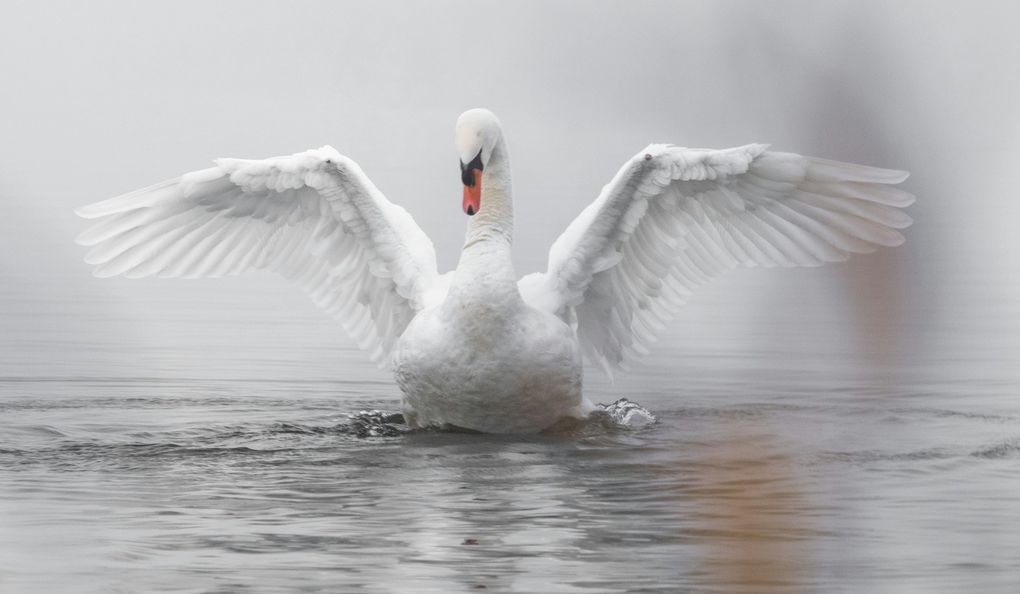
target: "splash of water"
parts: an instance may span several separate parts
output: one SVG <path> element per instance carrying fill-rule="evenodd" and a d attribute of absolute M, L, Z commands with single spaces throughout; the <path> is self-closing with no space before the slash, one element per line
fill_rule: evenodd
<path fill-rule="evenodd" d="M 633 402 L 626 398 L 621 398 L 610 404 L 598 404 L 598 411 L 607 416 L 608 420 L 618 425 L 633 428 L 642 427 L 656 422 L 656 418 L 651 412 L 635 402 Z"/>
<path fill-rule="evenodd" d="M 400 413 L 372 409 L 347 414 L 348 421 L 337 425 L 334 429 L 342 433 L 353 435 L 360 438 L 379 437 L 395 437 L 413 430 L 406 425 L 405 417 Z M 559 423 L 549 430 L 556 432 L 565 426 L 574 427 L 575 423 L 586 424 L 594 423 L 601 426 L 635 428 L 643 427 L 656 422 L 655 415 L 639 404 L 626 398 L 621 398 L 609 404 L 598 404 L 596 410 L 584 421 Z"/>

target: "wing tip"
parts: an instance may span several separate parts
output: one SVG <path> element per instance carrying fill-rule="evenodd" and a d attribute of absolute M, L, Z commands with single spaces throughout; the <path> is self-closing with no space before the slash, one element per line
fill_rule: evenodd
<path fill-rule="evenodd" d="M 74 214 L 83 219 L 94 219 L 103 216 L 105 213 L 101 207 L 104 202 L 99 202 L 81 206 L 73 209 Z"/>
<path fill-rule="evenodd" d="M 910 173 L 904 170 L 881 168 L 845 162 L 812 157 L 808 159 L 806 178 L 811 181 L 828 182 L 843 182 L 847 181 L 895 185 L 903 182 L 909 177 Z"/>
<path fill-rule="evenodd" d="M 906 242 L 906 237 L 902 234 L 895 230 L 890 228 L 888 235 L 889 242 L 883 245 L 886 247 L 898 247 L 902 245 Z"/>
<path fill-rule="evenodd" d="M 906 213 L 901 211 L 897 211 L 898 217 L 894 224 L 890 224 L 889 226 L 895 229 L 905 229 L 910 227 L 914 223 L 914 219 Z"/>
<path fill-rule="evenodd" d="M 96 278 L 111 278 L 117 276 L 117 272 L 108 270 L 107 268 L 102 265 L 98 265 L 93 268 L 92 272 L 92 276 Z"/>
<path fill-rule="evenodd" d="M 890 180 L 882 183 L 894 184 L 898 184 L 907 180 L 910 176 L 910 172 L 905 170 L 891 169 L 882 169 L 890 178 Z"/>
<path fill-rule="evenodd" d="M 899 190 L 900 193 L 898 202 L 892 205 L 900 208 L 907 207 L 915 203 L 916 201 L 916 195 L 902 190 Z M 907 173 L 908 178 L 910 173 Z"/>

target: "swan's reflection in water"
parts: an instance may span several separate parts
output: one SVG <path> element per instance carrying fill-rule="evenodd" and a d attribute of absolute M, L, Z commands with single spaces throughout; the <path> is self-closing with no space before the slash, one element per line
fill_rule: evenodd
<path fill-rule="evenodd" d="M 80 586 L 96 591 L 316 591 L 443 592 L 473 590 L 530 592 L 681 591 L 753 592 L 839 589 L 849 583 L 867 590 L 886 584 L 1006 584 L 1020 541 L 1000 523 L 1015 517 L 1015 496 L 1016 414 L 965 415 L 939 408 L 858 402 L 813 393 L 789 379 L 773 378 L 786 395 L 726 405 L 692 373 L 701 402 L 677 407 L 675 394 L 635 393 L 634 398 L 656 412 L 660 422 L 637 430 L 587 425 L 563 434 L 511 437 L 426 432 L 362 439 L 341 430 L 331 389 L 309 387 L 302 401 L 273 394 L 250 397 L 256 386 L 208 386 L 203 398 L 166 383 L 154 397 L 138 397 L 153 380 L 118 385 L 78 383 L 70 391 L 42 400 L 29 393 L 0 403 L 8 425 L 0 453 L 1 554 L 16 562 L 2 577 L 12 591 L 65 591 Z M 996 547 L 973 547 L 974 538 L 994 537 Z M 351 408 L 374 408 L 387 403 L 382 397 Z M 58 557 L 88 561 L 52 565 Z M 733 387 L 713 378 L 719 392 Z M 989 444 L 989 433 L 1008 434 Z"/>
<path fill-rule="evenodd" d="M 543 436 L 527 439 L 471 435 L 420 433 L 406 437 L 405 464 L 388 475 L 393 489 L 402 491 L 399 497 L 378 502 L 381 513 L 399 513 L 411 506 L 412 510 L 398 538 L 397 575 L 406 576 L 406 586 L 420 586 L 421 571 L 443 580 L 433 585 L 461 590 L 484 587 L 497 590 L 540 591 L 574 579 L 583 563 L 578 563 L 586 533 L 584 511 L 592 499 L 589 490 L 572 478 L 562 459 L 569 458 L 570 438 L 563 436 Z"/>
<path fill-rule="evenodd" d="M 401 491 L 399 498 L 381 498 L 376 509 L 383 514 L 398 514 L 409 505 L 419 509 L 407 517 L 398 546 L 403 549 L 392 577 L 410 588 L 424 573 L 454 589 L 484 588 L 499 591 L 584 591 L 628 588 L 669 590 L 678 586 L 791 590 L 801 584 L 803 569 L 809 565 L 809 552 L 803 544 L 813 530 L 803 519 L 807 506 L 785 452 L 766 432 L 689 443 L 688 452 L 659 450 L 655 428 L 634 432 L 625 430 L 586 437 L 548 435 L 531 438 L 418 434 L 408 437 L 407 465 L 390 474 L 392 489 Z"/>

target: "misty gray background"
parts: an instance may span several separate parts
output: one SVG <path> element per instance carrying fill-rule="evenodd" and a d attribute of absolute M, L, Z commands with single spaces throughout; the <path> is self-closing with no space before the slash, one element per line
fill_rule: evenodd
<path fill-rule="evenodd" d="M 306 322 L 272 329 L 272 338 L 349 346 L 345 336 L 281 280 L 261 272 L 242 279 L 190 281 L 92 280 L 72 239 L 84 226 L 71 209 L 201 167 L 217 156 L 260 157 L 287 154 L 328 143 L 357 161 L 391 200 L 406 207 L 433 240 L 443 269 L 455 265 L 464 227 L 452 134 L 454 119 L 464 109 L 484 105 L 502 117 L 511 150 L 517 208 L 516 263 L 520 274 L 543 268 L 549 244 L 627 158 L 650 142 L 716 147 L 769 141 L 776 149 L 912 171 L 906 187 L 919 196 L 906 246 L 821 272 L 739 271 L 695 297 L 691 320 L 786 309 L 791 295 L 837 316 L 849 285 L 867 283 L 884 310 L 922 325 L 952 319 L 954 308 L 981 306 L 957 302 L 941 288 L 961 280 L 1017 278 L 1018 139 L 1017 12 L 1010 3 L 854 2 L 501 2 L 355 3 L 177 2 L 170 4 L 117 2 L 7 2 L 0 28 L 0 274 L 13 290 L 0 293 L 0 306 L 8 310 L 0 350 L 13 354 L 4 373 L 26 374 L 55 364 L 45 349 L 48 333 L 74 333 L 75 319 L 60 329 L 33 326 L 29 308 L 39 293 L 92 302 L 120 347 L 165 344 L 190 323 L 207 329 L 209 320 L 201 317 L 148 326 L 147 319 L 176 319 L 174 308 L 149 307 L 152 298 L 219 303 L 225 316 L 289 309 Z M 739 324 L 705 338 L 742 340 Z M 196 363 L 221 356 L 198 341 Z M 1017 317 L 1001 320 L 1003 334 L 1019 329 Z M 203 334 L 196 339 L 232 344 L 235 338 Z M 78 353 L 84 364 L 103 364 L 95 353 Z M 253 319 L 253 342 L 263 335 Z"/>
<path fill-rule="evenodd" d="M 1018 579 L 1020 362 L 1020 167 L 1020 13 L 1011 2 L 254 2 L 7 2 L 0 19 L 0 589 L 62 591 L 372 589 L 451 591 L 483 584 L 500 591 L 617 590 L 631 585 L 703 591 L 1014 591 Z M 816 270 L 736 270 L 695 294 L 649 357 L 612 384 L 590 370 L 585 389 L 596 402 L 629 396 L 656 412 L 661 422 L 643 431 L 510 439 L 434 434 L 362 441 L 335 429 L 347 411 L 398 407 L 398 389 L 299 290 L 267 272 L 226 279 L 93 279 L 73 239 L 85 226 L 72 209 L 206 166 L 217 156 L 264 158 L 329 144 L 358 162 L 389 199 L 406 207 L 434 241 L 443 270 L 455 265 L 466 225 L 452 129 L 458 113 L 481 105 L 503 121 L 514 168 L 517 273 L 543 269 L 548 246 L 629 157 L 652 141 L 713 148 L 768 141 L 778 150 L 912 171 L 904 187 L 918 196 L 905 245 Z"/>

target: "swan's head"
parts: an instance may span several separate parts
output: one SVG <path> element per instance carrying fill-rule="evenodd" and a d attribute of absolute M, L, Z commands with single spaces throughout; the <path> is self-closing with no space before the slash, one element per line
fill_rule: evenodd
<path fill-rule="evenodd" d="M 463 206 L 465 213 L 472 217 L 480 208 L 482 173 L 492 154 L 502 134 L 500 122 L 493 113 L 485 109 L 478 108 L 465 111 L 457 120 L 455 135 L 455 142 L 460 158 L 461 175 L 464 186 Z"/>

